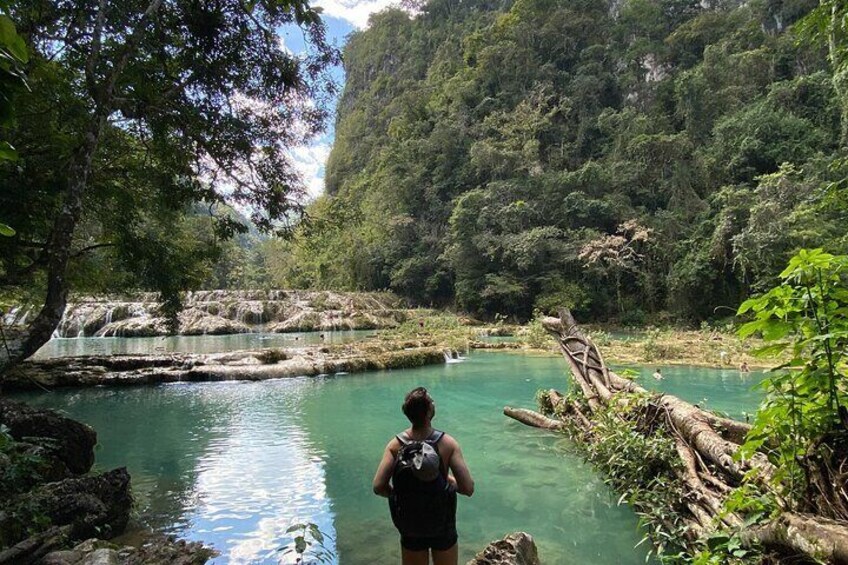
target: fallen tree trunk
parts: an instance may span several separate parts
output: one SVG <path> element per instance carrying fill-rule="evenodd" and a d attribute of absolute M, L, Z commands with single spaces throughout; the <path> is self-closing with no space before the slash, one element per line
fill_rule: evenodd
<path fill-rule="evenodd" d="M 820 561 L 842 565 L 848 564 L 848 531 L 844 522 L 831 520 L 813 515 L 786 512 L 763 526 L 748 529 L 742 533 L 743 539 L 761 544 L 766 547 L 781 548 L 787 551 L 814 557 Z"/>
<path fill-rule="evenodd" d="M 673 466 L 671 471 L 685 492 L 680 506 L 681 518 L 687 529 L 682 544 L 692 552 L 697 550 L 698 540 L 721 526 L 741 531 L 744 517 L 724 510 L 724 500 L 745 478 L 764 484 L 777 471 L 764 455 L 758 453 L 748 459 L 739 458 L 738 452 L 751 426 L 718 416 L 673 396 L 649 392 L 637 384 L 610 371 L 597 347 L 580 330 L 569 311 L 563 309 L 559 318 L 544 318 L 541 323 L 555 339 L 571 370 L 572 383 L 583 397 L 571 403 L 556 391 L 548 391 L 542 404 L 545 415 L 526 410 L 505 409 L 505 414 L 529 425 L 550 430 L 573 429 L 582 432 L 576 439 L 591 443 L 601 441 L 595 428 L 599 419 L 610 413 L 645 437 L 661 435 L 672 440 L 680 463 Z M 848 523 L 826 519 L 819 516 L 785 512 L 777 518 L 755 528 L 749 528 L 740 535 L 743 541 L 783 556 L 798 556 L 840 565 L 848 565 Z M 635 401 L 639 401 L 636 415 L 623 416 Z"/>
<path fill-rule="evenodd" d="M 504 407 L 504 414 L 509 417 L 528 425 L 540 428 L 560 431 L 566 428 L 566 424 L 561 420 L 556 420 L 530 410 L 507 407 Z"/>

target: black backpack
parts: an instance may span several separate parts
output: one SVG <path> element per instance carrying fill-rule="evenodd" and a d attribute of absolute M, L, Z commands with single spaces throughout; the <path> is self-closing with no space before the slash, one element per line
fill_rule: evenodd
<path fill-rule="evenodd" d="M 392 494 L 388 499 L 393 523 L 403 537 L 438 537 L 452 532 L 455 528 L 456 494 L 447 479 L 437 445 L 444 436 L 444 432 L 434 430 L 428 438 L 422 441 L 412 440 L 405 432 L 396 436 L 401 445 L 396 457 L 392 477 Z M 433 480 L 421 480 L 416 474 L 414 459 L 425 449 L 425 443 L 434 450 L 438 458 L 439 472 Z"/>

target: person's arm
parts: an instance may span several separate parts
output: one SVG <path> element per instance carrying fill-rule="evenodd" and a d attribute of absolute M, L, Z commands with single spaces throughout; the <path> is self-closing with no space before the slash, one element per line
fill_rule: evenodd
<path fill-rule="evenodd" d="M 451 471 L 456 484 L 456 489 L 458 493 L 469 497 L 473 495 L 474 491 L 474 482 L 463 456 L 461 449 L 458 443 L 454 440 L 453 442 L 454 446 L 449 465 Z"/>
<path fill-rule="evenodd" d="M 373 492 L 379 496 L 390 497 L 392 490 L 390 483 L 395 457 L 391 447 L 396 440 L 392 439 L 386 446 L 383 456 L 373 480 Z"/>

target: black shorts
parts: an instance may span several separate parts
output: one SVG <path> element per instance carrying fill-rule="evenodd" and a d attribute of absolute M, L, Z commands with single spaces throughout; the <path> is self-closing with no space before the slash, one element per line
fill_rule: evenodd
<path fill-rule="evenodd" d="M 454 530 L 443 535 L 434 537 L 407 537 L 401 536 L 401 546 L 405 549 L 411 551 L 424 551 L 428 550 L 445 551 L 451 548 L 458 542 L 458 533 Z"/>

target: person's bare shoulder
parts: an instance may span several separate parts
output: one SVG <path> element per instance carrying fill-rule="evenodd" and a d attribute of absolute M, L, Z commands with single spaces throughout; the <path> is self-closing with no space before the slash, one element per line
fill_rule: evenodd
<path fill-rule="evenodd" d="M 394 454 L 398 452 L 401 446 L 401 445 L 397 437 L 392 437 L 388 443 L 386 449 Z"/>
<path fill-rule="evenodd" d="M 459 445 L 456 439 L 452 436 L 446 433 L 445 433 L 440 443 L 451 453 L 458 449 Z"/>

